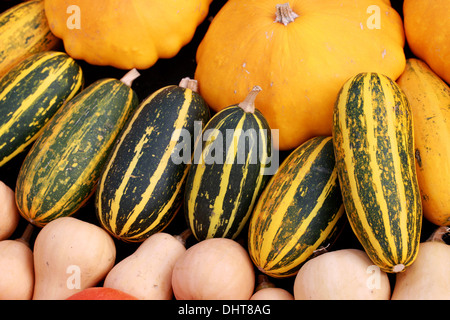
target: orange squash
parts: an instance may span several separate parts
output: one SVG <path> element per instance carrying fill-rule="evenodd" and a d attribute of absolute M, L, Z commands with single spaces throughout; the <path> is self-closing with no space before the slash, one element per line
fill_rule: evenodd
<path fill-rule="evenodd" d="M 450 226 L 450 194 L 448 190 L 450 183 L 450 87 L 430 69 L 428 65 L 420 60 L 412 58 L 407 60 L 406 66 L 402 75 L 396 81 L 407 97 L 412 110 L 414 129 L 414 134 L 416 165 L 416 169 L 421 196 L 424 217 L 431 222 L 440 226 Z"/>
<path fill-rule="evenodd" d="M 371 71 L 381 73 L 395 79 L 402 73 L 405 64 L 403 24 L 399 14 L 389 5 L 389 1 L 377 0 L 343 1 L 332 0 L 312 1 L 291 0 L 286 4 L 277 0 L 230 0 L 221 9 L 213 20 L 197 51 L 195 77 L 199 82 L 199 92 L 214 110 L 219 110 L 243 100 L 253 86 L 258 85 L 263 89 L 255 102 L 268 121 L 272 129 L 279 129 L 279 150 L 294 149 L 307 139 L 320 135 L 331 135 L 333 106 L 339 89 L 348 78 L 360 72 Z"/>
<path fill-rule="evenodd" d="M 176 55 L 181 48 L 191 40 L 198 25 L 203 21 L 207 14 L 211 0 L 180 1 L 172 0 L 131 0 L 127 1 L 119 0 L 80 0 L 76 1 L 66 0 L 45 0 L 45 10 L 50 28 L 55 35 L 63 39 L 66 52 L 74 58 L 84 60 L 91 64 L 98 65 L 108 65 L 123 69 L 145 69 L 151 66 L 160 58 L 170 58 Z"/>
<path fill-rule="evenodd" d="M 449 17 L 450 11 L 450 1 L 446 0 L 434 0 L 430 1 L 418 0 L 404 0 L 403 4 L 404 26 L 408 44 L 412 52 L 419 58 L 426 62 L 431 68 L 436 73 L 448 83 L 450 83 L 450 21 Z"/>
<path fill-rule="evenodd" d="M 65 300 L 138 300 L 137 298 L 129 294 L 114 288 L 98 287 L 89 287 L 70 296 Z"/>

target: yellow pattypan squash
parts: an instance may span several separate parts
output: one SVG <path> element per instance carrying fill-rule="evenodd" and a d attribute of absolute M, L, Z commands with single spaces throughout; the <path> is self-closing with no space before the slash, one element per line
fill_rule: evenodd
<path fill-rule="evenodd" d="M 107 65 L 123 69 L 145 69 L 151 66 L 160 58 L 170 58 L 176 55 L 182 47 L 192 40 L 197 27 L 206 18 L 211 0 L 192 0 L 186 1 L 164 0 L 45 0 L 45 10 L 51 31 L 58 37 L 63 39 L 65 51 L 75 59 L 82 59 L 93 65 Z"/>
<path fill-rule="evenodd" d="M 414 55 L 422 60 L 441 78 L 450 85 L 450 0 L 434 0 L 430 1 L 418 0 L 404 0 L 403 5 L 404 24 L 406 37 L 409 47 Z"/>
<path fill-rule="evenodd" d="M 275 0 L 229 0 L 220 10 L 213 20 L 197 51 L 197 66 L 195 77 L 199 84 L 199 91 L 211 107 L 216 111 L 243 100 L 253 86 L 259 85 L 262 89 L 254 104 L 264 115 L 273 129 L 279 129 L 279 150 L 293 149 L 311 137 L 319 135 L 331 135 L 333 106 L 340 88 L 347 79 L 360 72 L 379 72 L 395 79 L 401 74 L 405 66 L 405 55 L 403 49 L 405 39 L 401 17 L 391 6 L 389 0 L 292 0 L 286 3 Z"/>

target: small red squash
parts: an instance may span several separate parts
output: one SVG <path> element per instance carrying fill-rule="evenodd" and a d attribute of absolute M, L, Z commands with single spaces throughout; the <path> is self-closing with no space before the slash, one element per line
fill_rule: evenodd
<path fill-rule="evenodd" d="M 117 289 L 102 287 L 91 287 L 83 290 L 74 294 L 65 300 L 138 300 L 137 298 L 129 294 L 123 292 Z"/>

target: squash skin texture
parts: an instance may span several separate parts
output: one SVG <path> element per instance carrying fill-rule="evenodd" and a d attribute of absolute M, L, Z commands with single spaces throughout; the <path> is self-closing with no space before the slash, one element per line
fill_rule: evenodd
<path fill-rule="evenodd" d="M 35 273 L 35 284 L 32 300 L 59 300 L 66 299 L 77 292 L 96 285 L 104 278 L 114 265 L 116 257 L 116 248 L 113 240 L 104 229 L 94 224 L 72 217 L 61 217 L 52 221 L 40 230 L 34 243 L 33 254 Z M 80 275 L 78 286 L 75 278 L 68 278 L 72 275 L 76 275 Z M 72 265 L 76 269 L 70 269 Z"/>
<path fill-rule="evenodd" d="M 160 58 L 170 58 L 176 55 L 181 48 L 191 40 L 197 27 L 205 18 L 212 0 L 185 1 L 165 0 L 156 0 L 150 1 L 144 0 L 122 1 L 117 0 L 109 1 L 89 1 L 49 0 L 45 0 L 45 10 L 50 28 L 55 35 L 63 39 L 66 52 L 76 59 L 82 59 L 93 65 L 107 65 L 122 69 L 145 69 L 151 66 Z M 71 15 L 80 22 L 79 27 L 67 28 L 72 21 Z M 68 8 L 73 5 L 78 6 L 80 12 L 68 13 Z"/>
<path fill-rule="evenodd" d="M 213 20 L 197 51 L 197 68 L 194 76 L 199 82 L 199 92 L 215 111 L 243 100 L 247 92 L 255 85 L 261 86 L 262 90 L 255 103 L 268 121 L 272 129 L 280 129 L 279 149 L 284 150 L 293 149 L 313 136 L 331 135 L 332 109 L 337 94 L 342 84 L 351 76 L 359 72 L 370 71 L 380 72 L 396 79 L 404 69 L 405 59 L 403 48 L 404 36 L 402 21 L 397 12 L 384 1 L 360 1 L 356 2 L 334 1 L 289 1 L 291 8 L 300 16 L 287 26 L 275 22 L 276 6 L 280 1 L 247 1 L 231 0 L 226 3 Z M 366 8 L 376 4 L 380 9 L 381 29 L 369 29 L 366 24 L 370 16 Z"/>
<path fill-rule="evenodd" d="M 382 271 L 374 269 L 372 263 L 364 251 L 357 249 L 342 249 L 324 253 L 310 260 L 304 264 L 296 276 L 293 289 L 295 300 L 389 300 L 391 293 L 390 283 L 387 274 Z"/>
<path fill-rule="evenodd" d="M 436 241 L 426 241 L 421 243 L 418 256 L 415 263 L 404 272 L 396 275 L 395 285 L 391 299 L 394 300 L 450 300 L 450 279 L 448 276 L 448 271 L 450 267 L 450 246 L 444 242 Z"/>
<path fill-rule="evenodd" d="M 411 58 L 407 60 L 405 71 L 396 81 L 407 97 L 412 110 L 414 127 L 416 167 L 417 176 L 422 199 L 423 213 L 426 219 L 439 226 L 450 226 L 450 194 L 447 189 L 450 184 L 450 141 L 450 87 L 434 73 L 426 63 L 418 59 Z"/>
<path fill-rule="evenodd" d="M 61 41 L 51 32 L 46 19 L 44 9 L 44 0 L 34 0 L 32 1 L 26 1 L 22 2 L 0 14 L 0 41 L 1 45 L 0 52 L 0 77 L 7 73 L 12 67 L 27 57 L 35 53 L 56 49 L 60 45 Z"/>
<path fill-rule="evenodd" d="M 386 76 L 374 73 L 361 73 L 348 80 L 342 88 L 335 105 L 333 133 L 333 140 L 336 163 L 343 200 L 348 220 L 352 229 L 372 261 L 384 271 L 394 273 L 400 272 L 413 263 L 417 255 L 422 227 L 422 205 L 415 166 L 414 149 L 414 136 L 412 112 L 406 97 L 397 84 Z"/>
<path fill-rule="evenodd" d="M 406 38 L 409 46 L 414 55 L 427 63 L 435 73 L 436 73 L 448 83 L 450 83 L 450 43 L 448 39 L 450 38 L 450 20 L 448 17 L 450 10 L 450 2 L 446 0 L 423 1 L 419 0 L 405 0 L 403 4 L 404 23 Z"/>
<path fill-rule="evenodd" d="M 226 238 L 211 238 L 200 241 L 189 247 L 186 251 L 177 261 L 174 267 L 172 275 L 172 286 L 175 299 L 180 300 L 249 300 L 253 293 L 255 284 L 255 275 L 252 263 L 247 252 L 239 243 L 234 240 Z"/>

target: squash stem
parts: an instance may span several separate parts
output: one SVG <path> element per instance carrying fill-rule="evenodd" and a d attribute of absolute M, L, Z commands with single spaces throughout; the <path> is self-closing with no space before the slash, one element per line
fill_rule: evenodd
<path fill-rule="evenodd" d="M 30 222 L 25 229 L 22 235 L 17 239 L 16 240 L 21 242 L 27 245 L 28 247 L 30 244 L 30 242 L 31 236 L 34 230 L 34 227 Z"/>
<path fill-rule="evenodd" d="M 174 236 L 177 240 L 181 242 L 185 247 L 187 239 L 191 234 L 192 236 L 192 232 L 190 228 L 185 229 L 183 232 L 178 235 Z"/>
<path fill-rule="evenodd" d="M 283 4 L 280 4 L 276 5 L 276 17 L 275 22 L 278 22 L 283 24 L 286 26 L 300 16 L 292 10 L 288 2 Z"/>
<path fill-rule="evenodd" d="M 257 285 L 255 289 L 255 292 L 265 288 L 275 288 L 275 285 L 270 281 L 268 276 L 264 274 L 258 274 L 257 281 Z"/>
<path fill-rule="evenodd" d="M 261 87 L 257 86 L 255 86 L 249 93 L 245 99 L 245 100 L 240 103 L 239 102 L 239 107 L 243 109 L 245 112 L 250 113 L 254 113 L 255 109 L 255 101 L 256 97 L 260 91 L 262 91 Z"/>
<path fill-rule="evenodd" d="M 122 82 L 128 86 L 131 87 L 133 81 L 140 76 L 140 74 L 137 69 L 133 68 L 124 75 L 120 80 Z"/>
<path fill-rule="evenodd" d="M 435 230 L 427 240 L 427 242 L 433 242 L 431 241 L 441 242 L 445 243 L 444 238 L 443 240 L 445 234 L 450 233 L 450 227 L 446 226 L 440 226 Z"/>
<path fill-rule="evenodd" d="M 179 86 L 180 87 L 184 88 L 189 89 L 195 92 L 198 92 L 198 84 L 197 80 L 191 79 L 189 77 L 185 77 L 180 81 Z"/>

